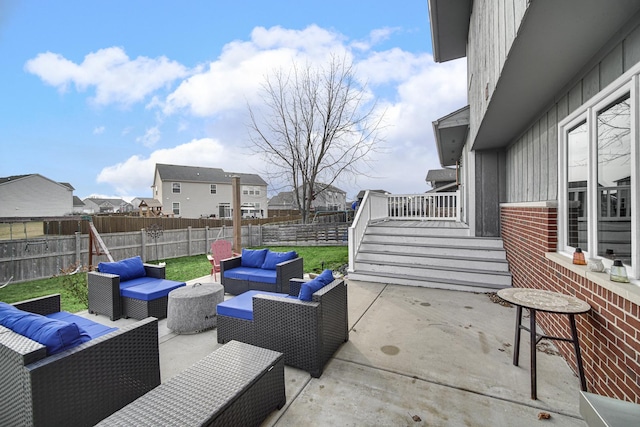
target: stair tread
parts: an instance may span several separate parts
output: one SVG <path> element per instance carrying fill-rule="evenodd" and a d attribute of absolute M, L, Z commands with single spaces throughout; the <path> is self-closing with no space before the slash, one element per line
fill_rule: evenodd
<path fill-rule="evenodd" d="M 364 253 L 369 254 L 386 255 L 407 256 L 425 258 L 450 259 L 454 259 L 460 261 L 475 261 L 497 263 L 504 264 L 508 263 L 506 259 L 489 258 L 483 257 L 478 257 L 464 256 L 452 258 L 451 256 L 435 254 L 418 254 L 389 251 L 381 251 L 362 249 L 357 253 L 359 254 Z"/>
<path fill-rule="evenodd" d="M 474 281 L 468 281 L 457 279 L 438 278 L 432 279 L 426 279 L 420 276 L 415 276 L 403 274 L 386 274 L 382 272 L 352 272 L 346 277 L 353 276 L 373 276 L 392 279 L 402 279 L 425 283 L 438 283 L 463 286 L 487 288 L 497 289 L 510 287 L 512 285 L 504 285 Z"/>
<path fill-rule="evenodd" d="M 464 273 L 473 273 L 486 275 L 491 274 L 489 275 L 511 276 L 510 272 L 497 271 L 491 270 L 485 270 L 468 268 L 440 266 L 428 266 L 417 264 L 406 263 L 402 263 L 390 261 L 386 261 L 385 265 L 400 267 L 407 267 L 417 269 L 429 270 L 452 271 Z M 356 259 L 356 263 L 361 264 L 379 264 L 379 262 L 376 262 Z"/>
<path fill-rule="evenodd" d="M 380 244 L 410 247 L 414 246 L 434 248 L 451 249 L 472 250 L 495 251 L 504 251 L 504 247 L 488 246 L 468 246 L 452 245 L 415 243 L 397 242 L 383 242 L 375 241 L 363 240 L 361 245 L 372 244 Z"/>

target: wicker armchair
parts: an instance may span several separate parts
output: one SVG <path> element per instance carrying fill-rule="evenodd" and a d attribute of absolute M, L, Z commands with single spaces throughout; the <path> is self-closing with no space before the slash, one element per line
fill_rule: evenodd
<path fill-rule="evenodd" d="M 342 279 L 338 279 L 314 293 L 310 302 L 266 294 L 259 294 L 253 297 L 253 321 L 218 314 L 217 336 L 219 344 L 235 340 L 284 353 L 285 357 L 285 364 L 307 371 L 314 377 L 320 377 L 327 362 L 342 344 L 348 340 L 347 285 Z M 291 279 L 290 284 L 289 295 L 297 296 L 304 279 Z"/>
<path fill-rule="evenodd" d="M 45 346 L 1 326 L 0 333 L 0 424 L 5 425 L 28 426 L 91 426 L 143 395 L 160 384 L 158 341 L 158 321 L 154 318 L 148 318 L 51 356 L 47 356 Z M 13 304 L 19 309 L 44 315 L 60 311 L 60 295 L 57 294 Z"/>

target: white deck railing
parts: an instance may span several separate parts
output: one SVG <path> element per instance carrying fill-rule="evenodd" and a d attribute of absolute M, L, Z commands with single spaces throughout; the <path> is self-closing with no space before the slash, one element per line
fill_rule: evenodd
<path fill-rule="evenodd" d="M 367 191 L 357 211 L 352 224 L 349 228 L 348 233 L 349 257 L 349 271 L 353 272 L 355 259 L 368 225 L 377 220 L 391 219 L 432 220 L 460 221 L 459 198 L 459 192 L 443 193 L 430 193 L 403 195 L 388 195 Z"/>

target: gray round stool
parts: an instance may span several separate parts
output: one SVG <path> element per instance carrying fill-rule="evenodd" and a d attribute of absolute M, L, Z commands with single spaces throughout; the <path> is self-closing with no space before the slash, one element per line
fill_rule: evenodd
<path fill-rule="evenodd" d="M 197 283 L 192 286 L 187 286 L 172 290 L 168 295 L 167 318 L 167 327 L 171 330 L 178 333 L 183 333 L 198 332 L 215 327 L 217 323 L 216 308 L 217 304 L 224 301 L 224 289 L 222 285 L 213 283 L 209 284 L 203 284 Z"/>

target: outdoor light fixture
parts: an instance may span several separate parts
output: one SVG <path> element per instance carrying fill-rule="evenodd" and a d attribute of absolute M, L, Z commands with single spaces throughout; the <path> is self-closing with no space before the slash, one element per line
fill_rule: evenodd
<path fill-rule="evenodd" d="M 611 267 L 610 272 L 610 280 L 612 281 L 624 283 L 630 283 L 627 275 L 626 269 L 623 265 L 621 259 L 615 259 Z"/>
<path fill-rule="evenodd" d="M 573 255 L 573 264 L 580 265 L 585 265 L 587 264 L 585 259 L 584 254 L 581 249 L 581 248 L 577 247 Z"/>

